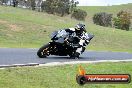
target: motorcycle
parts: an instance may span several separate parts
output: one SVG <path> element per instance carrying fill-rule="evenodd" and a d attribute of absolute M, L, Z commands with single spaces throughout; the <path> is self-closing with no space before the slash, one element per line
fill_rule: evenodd
<path fill-rule="evenodd" d="M 60 31 L 55 31 L 52 33 L 50 39 L 51 37 L 51 42 L 47 43 L 49 44 L 44 45 L 39 49 L 37 53 L 38 57 L 43 58 L 45 58 L 50 55 L 66 56 L 69 55 L 70 57 L 74 57 L 75 52 L 78 47 L 79 42 L 82 40 L 81 44 L 82 43 L 84 47 L 82 52 L 81 52 L 82 54 L 85 50 L 85 46 L 89 44 L 91 39 L 95 36 L 94 35 L 86 33 L 83 33 L 83 34 L 80 38 L 76 36 L 73 35 L 69 36 L 69 33 L 64 30 L 58 30 Z"/>

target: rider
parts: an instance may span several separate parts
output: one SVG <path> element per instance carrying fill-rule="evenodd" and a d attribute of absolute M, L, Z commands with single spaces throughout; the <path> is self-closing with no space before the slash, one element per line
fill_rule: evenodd
<path fill-rule="evenodd" d="M 80 24 L 80 23 L 76 25 L 75 28 L 71 28 L 65 29 L 65 31 L 71 33 L 69 34 L 77 33 L 75 34 L 79 37 L 84 33 L 82 32 L 86 32 L 85 25 L 84 24 Z"/>
<path fill-rule="evenodd" d="M 69 28 L 64 30 L 67 32 L 69 32 L 70 37 L 71 36 L 75 36 L 81 38 L 81 35 L 82 37 L 83 33 L 86 33 L 85 25 L 84 24 L 80 24 L 80 23 L 76 25 L 75 28 Z M 80 54 L 85 50 L 85 47 L 83 47 L 83 40 L 79 39 L 81 40 L 78 42 L 76 50 L 73 56 L 75 56 L 71 58 L 75 58 L 78 59 Z"/>

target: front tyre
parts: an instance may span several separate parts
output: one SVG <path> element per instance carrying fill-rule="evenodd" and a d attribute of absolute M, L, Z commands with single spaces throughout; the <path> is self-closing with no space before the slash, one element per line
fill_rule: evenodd
<path fill-rule="evenodd" d="M 43 46 L 38 50 L 37 54 L 39 58 L 47 58 L 45 57 L 49 56 L 49 52 L 50 44 L 49 43 Z"/>

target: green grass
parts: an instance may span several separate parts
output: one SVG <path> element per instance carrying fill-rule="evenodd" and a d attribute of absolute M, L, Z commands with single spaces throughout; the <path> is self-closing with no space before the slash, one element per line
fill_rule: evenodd
<path fill-rule="evenodd" d="M 79 23 L 79 21 L 70 18 L 70 14 L 69 16 L 62 17 L 56 16 L 49 14 L 38 12 L 33 11 L 19 8 L 8 7 L 4 6 L 0 6 L 0 47 L 15 47 L 20 48 L 18 47 L 29 48 L 38 48 L 44 44 L 45 44 L 50 41 L 49 34 L 55 30 L 57 30 L 63 28 L 74 27 L 75 24 Z M 131 7 L 131 4 L 127 4 L 127 5 L 116 6 L 106 7 L 78 7 L 87 11 L 88 15 L 85 22 L 84 22 L 86 25 L 87 31 L 95 35 L 95 36 L 88 47 L 87 48 L 87 49 L 94 50 L 100 50 L 115 51 L 132 52 L 132 31 L 125 31 L 107 27 L 103 27 L 93 24 L 91 19 L 93 14 L 99 11 L 104 11 L 108 12 L 113 13 L 120 11 L 122 9 L 126 9 Z M 103 10 L 102 8 L 106 9 L 107 10 Z"/>
<path fill-rule="evenodd" d="M 79 86 L 76 82 L 75 77 L 78 72 L 78 67 L 79 69 L 80 64 L 76 64 L 78 65 L 66 65 L 62 66 L 46 67 L 31 67 L 15 68 L 11 68 L 1 69 L 0 72 L 0 88 L 130 88 L 132 87 L 132 83 L 126 84 L 87 84 L 83 86 Z M 87 74 L 128 74 L 132 75 L 132 62 L 120 62 L 116 63 L 101 63 L 85 64 L 81 64 L 84 69 L 85 69 Z"/>

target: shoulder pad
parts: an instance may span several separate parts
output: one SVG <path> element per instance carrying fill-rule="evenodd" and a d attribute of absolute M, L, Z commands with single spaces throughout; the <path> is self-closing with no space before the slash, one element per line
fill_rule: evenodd
<path fill-rule="evenodd" d="M 68 28 L 72 31 L 75 31 L 75 28 Z"/>

